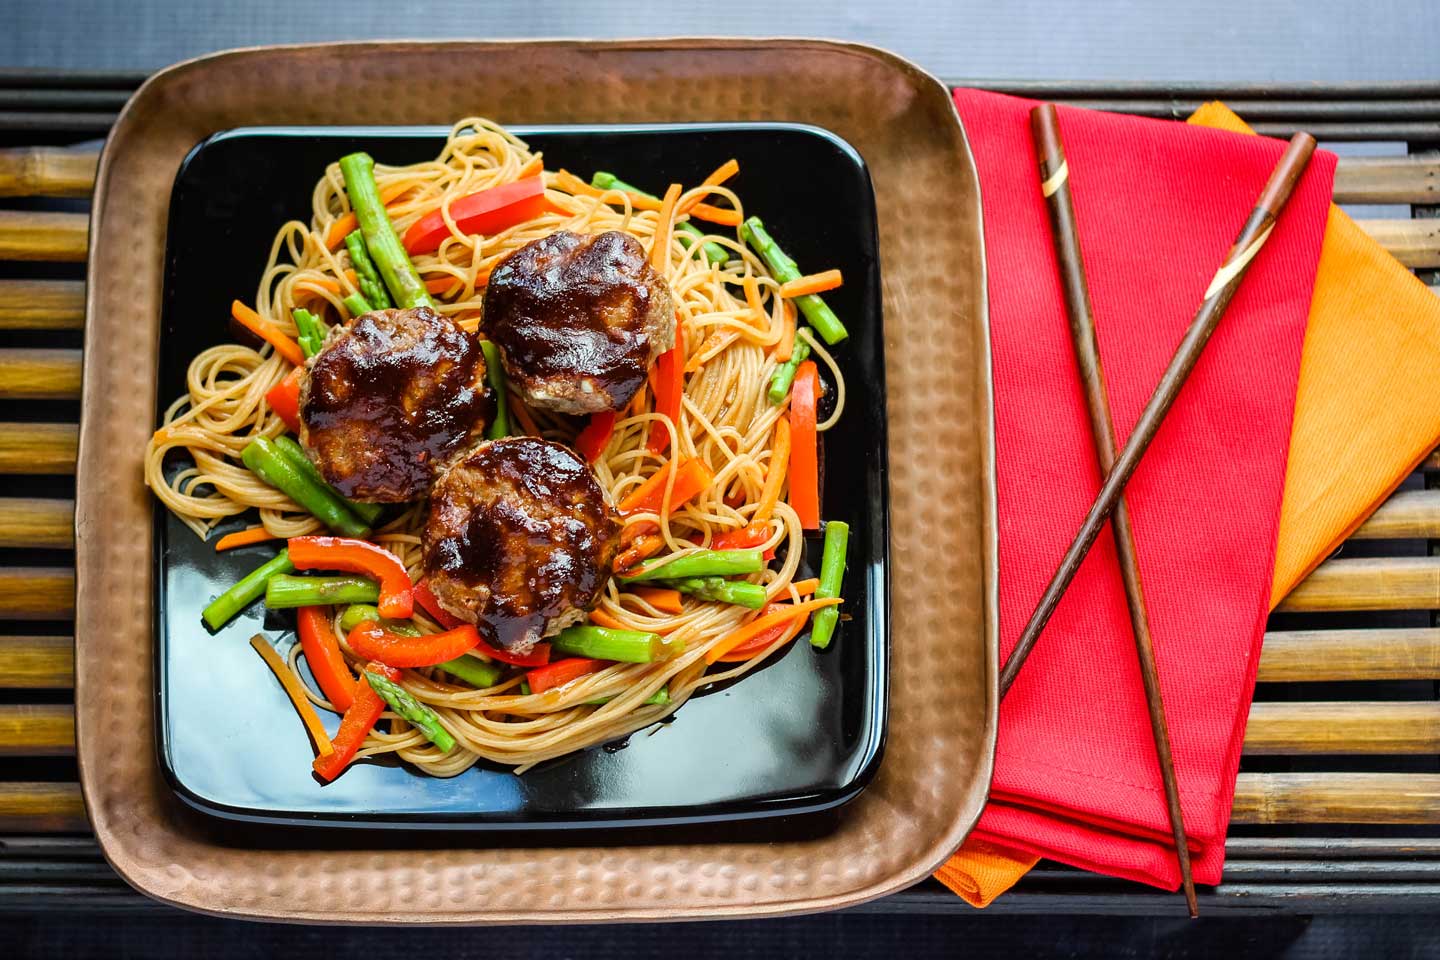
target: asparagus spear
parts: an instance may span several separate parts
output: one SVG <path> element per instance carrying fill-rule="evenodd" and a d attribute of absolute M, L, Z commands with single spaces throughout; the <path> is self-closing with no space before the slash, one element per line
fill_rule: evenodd
<path fill-rule="evenodd" d="M 307 358 L 319 352 L 329 330 L 321 319 L 303 308 L 298 308 L 291 312 L 299 334 L 297 340 Z"/>
<path fill-rule="evenodd" d="M 280 490 L 323 522 L 331 529 L 345 536 L 364 538 L 370 533 L 370 527 L 353 514 L 341 499 L 305 473 L 280 452 L 273 441 L 262 436 L 252 440 L 242 452 L 242 462 L 266 483 Z"/>
<path fill-rule="evenodd" d="M 809 344 L 803 339 L 797 337 L 794 342 L 790 359 L 777 367 L 772 376 L 767 396 L 771 403 L 779 405 L 788 397 L 799 365 L 809 358 L 811 351 Z"/>
<path fill-rule="evenodd" d="M 661 582 L 665 585 L 704 600 L 733 604 L 753 609 L 759 609 L 766 604 L 766 591 L 763 586 L 745 581 L 734 581 L 715 576 L 709 577 L 695 577 Z"/>
<path fill-rule="evenodd" d="M 347 193 L 361 229 L 366 248 L 396 305 L 402 308 L 430 307 L 434 305 L 386 213 L 373 175 L 374 161 L 367 153 L 359 152 L 341 158 L 339 166 L 345 181 Z"/>
<path fill-rule="evenodd" d="M 456 747 L 454 738 L 441 724 L 438 716 L 397 683 L 367 670 L 364 675 L 371 688 L 400 716 L 426 735 L 428 739 L 443 751 L 448 752 Z"/>
<path fill-rule="evenodd" d="M 552 650 L 565 655 L 634 663 L 647 663 L 668 658 L 674 651 L 659 634 L 584 625 L 577 625 L 565 629 L 552 639 Z"/>
<path fill-rule="evenodd" d="M 385 309 L 394 306 L 366 247 L 361 231 L 355 229 L 345 237 L 345 245 L 349 253 L 357 278 L 360 293 L 372 309 Z"/>
<path fill-rule="evenodd" d="M 801 274 L 796 264 L 779 248 L 758 217 L 750 217 L 740 227 L 740 235 L 763 259 L 774 277 L 782 283 L 799 278 Z M 845 339 L 849 334 L 843 324 L 820 296 L 812 294 L 794 298 L 795 304 L 825 341 L 832 345 Z"/>
<path fill-rule="evenodd" d="M 591 185 L 602 190 L 616 189 L 653 199 L 660 199 L 653 195 L 616 178 L 613 174 L 603 171 L 597 171 L 592 175 Z M 689 222 L 677 223 L 675 229 L 681 234 L 678 238 L 683 247 L 688 251 L 693 243 L 706 235 L 704 231 Z M 706 257 L 711 264 L 723 264 L 730 259 L 730 252 L 722 245 L 707 241 L 702 248 Z"/>
<path fill-rule="evenodd" d="M 276 556 L 247 575 L 206 606 L 202 612 L 202 619 L 213 630 L 217 630 L 265 592 L 267 583 L 273 576 L 292 573 L 295 568 L 289 559 L 287 550 L 283 549 Z"/>
<path fill-rule="evenodd" d="M 508 407 L 508 394 L 504 371 L 498 349 L 492 341 L 487 339 L 480 342 L 486 366 L 487 378 L 496 396 L 496 412 L 494 420 L 486 431 L 487 438 L 494 439 L 509 436 Z"/>
<path fill-rule="evenodd" d="M 347 634 L 362 622 L 369 621 L 379 621 L 389 633 L 407 636 L 420 636 L 420 631 L 408 622 L 383 619 L 375 605 L 363 603 L 352 603 L 341 613 L 340 628 Z"/>
<path fill-rule="evenodd" d="M 640 705 L 663 705 L 670 703 L 670 697 L 668 691 L 668 686 L 663 686 Z M 586 701 L 586 705 L 599 706 L 603 705 L 614 699 L 616 695 L 608 695 L 590 701 Z"/>
<path fill-rule="evenodd" d="M 498 683 L 504 672 L 503 668 L 495 663 L 481 660 L 467 653 L 453 659 L 439 664 L 439 668 L 479 689 L 485 689 Z"/>
<path fill-rule="evenodd" d="M 828 521 L 826 525 L 820 577 L 820 582 L 814 594 L 815 599 L 827 599 L 839 596 L 846 565 L 849 528 L 847 523 L 840 521 Z M 838 606 L 830 606 L 816 611 L 812 620 L 810 641 L 813 646 L 823 649 L 829 645 L 839 618 Z"/>
<path fill-rule="evenodd" d="M 346 297 L 342 302 L 352 316 L 359 316 L 371 311 L 371 307 L 368 301 L 358 293 Z"/>
<path fill-rule="evenodd" d="M 627 583 L 700 577 L 719 577 L 759 572 L 765 565 L 762 551 L 758 549 L 721 550 L 708 550 L 696 551 L 673 559 L 661 558 L 646 561 L 637 568 L 637 572 L 619 578 L 621 583 Z"/>
<path fill-rule="evenodd" d="M 272 441 L 281 454 L 309 478 L 329 491 L 343 502 L 345 506 L 365 523 L 372 526 L 378 521 L 384 510 L 384 504 L 355 502 L 345 498 L 325 481 L 318 469 L 306 455 L 298 442 L 288 436 L 281 435 Z"/>
<path fill-rule="evenodd" d="M 286 574 L 276 574 L 267 580 L 264 591 L 267 608 L 279 609 L 347 603 L 375 603 L 379 597 L 379 586 L 371 579 L 355 576 L 293 576 Z"/>

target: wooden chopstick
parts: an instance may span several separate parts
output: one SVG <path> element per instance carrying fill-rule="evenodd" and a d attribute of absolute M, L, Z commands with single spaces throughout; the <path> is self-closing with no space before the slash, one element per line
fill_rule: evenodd
<path fill-rule="evenodd" d="M 1315 150 L 1315 139 L 1302 131 L 1292 138 L 1210 286 L 1196 314 L 1102 487 L 1002 670 L 999 685 L 1000 697 L 1005 696 L 1089 551 L 1236 292 L 1256 254 L 1269 237 L 1274 224 Z"/>
<path fill-rule="evenodd" d="M 1074 350 L 1084 387 L 1093 440 L 1102 474 L 1109 474 L 1116 459 L 1116 440 L 1105 377 L 1103 370 L 1069 182 L 1069 168 L 1059 128 L 1056 107 L 1047 103 L 1033 108 L 1029 117 L 1038 160 L 1040 180 L 1047 204 Z M 1111 520 L 1142 677 L 1151 730 L 1159 764 L 1185 899 L 1191 918 L 1198 917 L 1198 906 L 1174 763 L 1131 523 L 1124 497 L 1117 499 Z"/>

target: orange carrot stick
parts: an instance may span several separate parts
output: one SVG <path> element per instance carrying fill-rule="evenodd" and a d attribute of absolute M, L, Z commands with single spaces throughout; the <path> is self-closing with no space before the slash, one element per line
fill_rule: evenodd
<path fill-rule="evenodd" d="M 677 590 L 668 588 L 635 586 L 628 591 L 665 613 L 678 614 L 683 612 L 681 593 Z"/>
<path fill-rule="evenodd" d="M 839 598 L 814 599 L 794 604 L 782 605 L 782 609 L 768 615 L 764 615 L 738 628 L 724 637 L 707 651 L 705 657 L 706 662 L 712 664 L 723 655 L 752 637 L 778 624 L 787 622 L 798 616 L 807 615 L 813 611 L 844 602 Z"/>
<path fill-rule="evenodd" d="M 697 203 L 687 211 L 692 219 L 699 220 L 723 226 L 737 227 L 741 222 L 741 216 L 739 211 L 732 208 L 722 208 L 703 203 Z"/>
<path fill-rule="evenodd" d="M 663 274 L 668 270 L 673 222 L 676 203 L 681 192 L 681 184 L 671 183 L 666 191 L 658 214 L 656 230 L 650 254 L 650 260 L 652 267 Z"/>
<path fill-rule="evenodd" d="M 753 274 L 744 276 L 743 285 L 747 305 L 753 314 L 753 325 L 761 329 L 765 329 L 767 319 L 762 302 L 757 278 Z"/>
<path fill-rule="evenodd" d="M 791 431 L 789 421 L 785 416 L 776 421 L 770 464 L 762 490 L 762 495 L 752 520 L 752 525 L 768 522 L 778 501 L 781 487 L 787 474 L 791 442 Z"/>
<path fill-rule="evenodd" d="M 612 567 L 614 573 L 621 573 L 658 552 L 664 544 L 664 538 L 656 534 L 644 534 L 635 539 L 632 544 L 618 555 Z"/>
<path fill-rule="evenodd" d="M 618 619 L 601 609 L 597 608 L 590 611 L 588 617 L 590 622 L 596 625 L 610 629 L 625 629 Z"/>
<path fill-rule="evenodd" d="M 675 461 L 671 459 L 640 486 L 627 495 L 620 505 L 621 516 L 637 513 L 659 513 L 662 506 L 666 482 Z M 671 492 L 670 509 L 672 513 L 685 503 L 708 488 L 714 480 L 713 471 L 699 458 L 691 458 L 679 466 Z"/>
<path fill-rule="evenodd" d="M 274 346 L 278 353 L 297 367 L 304 365 L 306 358 L 298 343 L 283 333 L 261 317 L 252 309 L 236 299 L 232 304 L 232 317 L 252 333 Z"/>
<path fill-rule="evenodd" d="M 326 234 L 325 241 L 327 249 L 335 250 L 343 243 L 346 236 L 358 228 L 358 221 L 353 211 L 344 214 L 333 222 Z M 413 187 L 411 183 L 399 183 L 380 191 L 380 201 L 387 206 L 400 196 L 409 191 Z"/>
<path fill-rule="evenodd" d="M 813 594 L 819 585 L 819 578 L 810 578 L 805 580 L 793 581 L 792 584 L 798 594 L 803 597 Z"/>
<path fill-rule="evenodd" d="M 328 735 L 316 712 L 306 696 L 302 684 L 298 678 L 263 635 L 257 634 L 250 639 L 250 644 L 262 658 L 280 682 L 308 731 L 320 757 L 327 757 L 334 753 L 334 748 Z"/>
<path fill-rule="evenodd" d="M 739 162 L 732 158 L 724 163 L 702 181 L 701 187 L 715 186 L 739 173 Z M 695 197 L 687 201 L 677 210 L 677 214 L 683 214 L 689 212 L 700 204 L 700 198 L 707 194 L 698 192 Z"/>
<path fill-rule="evenodd" d="M 517 175 L 516 179 L 522 179 L 540 173 L 543 169 L 543 157 L 539 153 L 530 159 L 520 170 Z"/>
<path fill-rule="evenodd" d="M 554 185 L 565 192 L 578 196 L 602 197 L 608 194 L 623 193 L 629 198 L 632 209 L 639 210 L 659 210 L 662 202 L 649 196 L 612 189 L 604 191 L 594 187 L 563 168 L 554 174 Z"/>
<path fill-rule="evenodd" d="M 262 526 L 254 526 L 241 531 L 237 531 L 223 536 L 215 543 L 215 551 L 219 552 L 276 539 L 275 535 L 271 534 Z"/>
<path fill-rule="evenodd" d="M 793 355 L 793 351 L 796 334 L 796 313 L 793 304 L 788 300 L 783 302 L 782 313 L 784 324 L 781 336 L 775 347 L 774 356 L 777 362 L 784 363 L 790 360 Z"/>
<path fill-rule="evenodd" d="M 822 272 L 798 277 L 781 285 L 779 294 L 786 299 L 825 292 L 840 287 L 843 281 L 841 270 L 831 269 Z"/>

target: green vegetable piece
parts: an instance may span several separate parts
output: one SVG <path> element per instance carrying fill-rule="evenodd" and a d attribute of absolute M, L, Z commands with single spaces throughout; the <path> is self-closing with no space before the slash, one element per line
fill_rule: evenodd
<path fill-rule="evenodd" d="M 592 176 L 591 185 L 602 190 L 616 189 L 657 200 L 656 196 L 618 179 L 613 174 L 598 170 Z M 678 240 L 684 249 L 689 250 L 696 241 L 706 236 L 705 231 L 688 222 L 681 222 L 675 225 Z M 723 246 L 708 240 L 703 246 L 703 251 L 707 260 L 712 264 L 723 264 L 730 259 L 730 252 Z"/>
<path fill-rule="evenodd" d="M 330 492 L 364 523 L 373 527 L 381 517 L 385 508 L 383 504 L 357 502 L 348 500 L 325 481 L 318 469 L 295 440 L 287 435 L 281 435 L 272 441 L 281 454 L 310 479 Z"/>
<path fill-rule="evenodd" d="M 345 181 L 347 194 L 357 218 L 367 250 L 396 305 L 405 309 L 423 306 L 434 308 L 434 304 L 389 219 L 379 195 L 373 173 L 374 161 L 367 153 L 359 152 L 341 158 L 339 166 Z"/>
<path fill-rule="evenodd" d="M 321 319 L 303 308 L 297 308 L 292 311 L 292 316 L 297 328 L 298 335 L 297 340 L 307 358 L 312 356 L 320 350 L 328 333 L 328 328 Z"/>
<path fill-rule="evenodd" d="M 729 580 L 717 577 L 698 577 L 666 581 L 661 581 L 662 584 L 704 600 L 733 604 L 753 609 L 759 609 L 766 604 L 766 589 L 761 585 L 739 580 Z"/>
<path fill-rule="evenodd" d="M 498 439 L 509 435 L 508 393 L 505 376 L 498 348 L 490 339 L 479 341 L 486 365 L 487 378 L 496 398 L 496 412 L 494 420 L 486 430 L 487 438 Z"/>
<path fill-rule="evenodd" d="M 375 605 L 361 603 L 352 603 L 342 613 L 340 623 L 341 630 L 347 634 L 362 622 L 369 621 L 378 621 L 388 632 L 400 635 L 416 637 L 421 636 L 420 631 L 409 622 L 383 619 Z"/>
<path fill-rule="evenodd" d="M 564 655 L 633 663 L 647 663 L 667 658 L 675 652 L 660 634 L 607 628 L 590 625 L 577 625 L 565 629 L 552 639 L 552 650 Z"/>
<path fill-rule="evenodd" d="M 439 668 L 479 689 L 485 689 L 497 685 L 504 673 L 504 668 L 493 662 L 481 660 L 467 653 L 453 659 L 439 664 Z"/>
<path fill-rule="evenodd" d="M 386 309 L 394 306 L 390 298 L 383 282 L 365 246 L 363 235 L 359 229 L 348 234 L 345 239 L 345 244 L 355 270 L 360 293 L 372 309 Z"/>
<path fill-rule="evenodd" d="M 366 671 L 365 678 L 375 692 L 401 717 L 425 734 L 430 741 L 443 751 L 448 752 L 455 748 L 454 737 L 441 725 L 439 717 L 400 685 L 382 676 Z"/>
<path fill-rule="evenodd" d="M 340 497 L 332 492 L 321 482 L 317 482 L 281 452 L 273 441 L 262 435 L 252 440 L 242 452 L 242 462 L 266 483 L 280 490 L 319 519 L 332 530 L 344 536 L 362 538 L 370 534 L 370 527 L 353 514 Z"/>
<path fill-rule="evenodd" d="M 825 533 L 820 578 L 820 582 L 814 594 L 815 599 L 826 599 L 839 597 L 846 566 L 849 528 L 847 523 L 840 521 L 828 521 L 825 525 Z M 828 647 L 839 619 L 838 605 L 823 608 L 815 612 L 812 619 L 810 639 L 812 646 L 822 649 Z"/>
<path fill-rule="evenodd" d="M 640 705 L 664 705 L 670 702 L 668 686 L 663 686 Z M 618 695 L 609 695 L 586 702 L 586 705 L 601 706 L 613 700 Z"/>
<path fill-rule="evenodd" d="M 756 573 L 765 568 L 762 549 L 738 549 L 721 551 L 709 550 L 696 551 L 676 558 L 658 558 L 646 561 L 640 565 L 635 573 L 619 578 L 620 583 L 628 583 L 658 580 L 685 579 L 695 577 L 721 577 Z"/>
<path fill-rule="evenodd" d="M 790 360 L 777 367 L 772 376 L 767 395 L 771 403 L 777 405 L 783 403 L 790 393 L 799 365 L 809 358 L 811 349 L 807 341 L 797 336 L 794 343 Z"/>
<path fill-rule="evenodd" d="M 293 576 L 286 574 L 279 574 L 270 577 L 265 586 L 266 606 L 272 609 L 285 609 L 309 606 L 354 603 L 375 603 L 379 597 L 379 586 L 371 579 L 355 576 Z"/>
<path fill-rule="evenodd" d="M 357 317 L 366 313 L 371 312 L 371 307 L 368 301 L 358 293 L 347 296 L 342 302 L 351 315 Z"/>
<path fill-rule="evenodd" d="M 765 262 L 773 276 L 782 283 L 797 279 L 802 275 L 797 266 L 779 247 L 766 231 L 762 222 L 758 217 L 750 217 L 742 224 L 739 231 L 741 236 Z M 848 332 L 840 320 L 820 296 L 812 294 L 794 298 L 794 303 L 828 344 L 833 345 L 847 338 Z"/>
<path fill-rule="evenodd" d="M 276 556 L 247 575 L 206 606 L 202 612 L 202 620 L 213 630 L 217 630 L 247 606 L 266 592 L 267 583 L 273 576 L 292 573 L 295 569 L 288 556 L 288 550 L 282 549 Z"/>
<path fill-rule="evenodd" d="M 522 679 L 519 689 L 521 695 L 527 696 L 532 695 L 532 691 L 528 683 L 528 679 Z"/>

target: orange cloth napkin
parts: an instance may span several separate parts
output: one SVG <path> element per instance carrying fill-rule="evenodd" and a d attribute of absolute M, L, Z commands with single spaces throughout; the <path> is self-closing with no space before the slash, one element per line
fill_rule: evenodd
<path fill-rule="evenodd" d="M 1282 507 L 1271 601 L 1272 608 L 1368 516 L 1440 442 L 1440 405 L 1434 402 L 1434 379 L 1440 368 L 1440 299 L 1332 203 L 1322 245 L 1302 355 Z M 972 838 L 934 876 L 974 906 L 985 907 L 1033 868 L 1037 858 Z M 1204 104 L 1188 122 L 1241 133 L 1253 133 L 1239 117 L 1218 101 Z"/>

